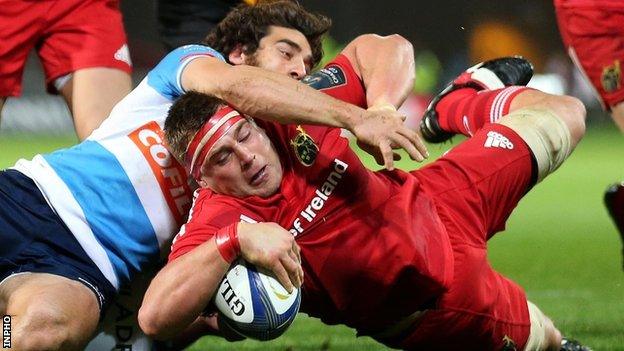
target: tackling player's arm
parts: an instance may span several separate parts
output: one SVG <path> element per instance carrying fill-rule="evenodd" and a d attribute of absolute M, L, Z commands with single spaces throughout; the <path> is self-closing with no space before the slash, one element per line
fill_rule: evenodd
<path fill-rule="evenodd" d="M 392 35 L 384 37 L 372 34 L 366 34 L 358 37 L 348 44 L 341 53 L 350 62 L 352 70 L 361 79 L 365 89 L 366 100 L 370 111 L 395 111 L 397 107 L 401 105 L 413 87 L 415 74 L 413 47 L 407 40 L 398 35 Z M 387 116 L 376 116 L 369 119 L 363 119 L 352 131 L 357 138 L 359 146 L 374 157 L 378 164 L 383 165 L 388 169 L 393 169 L 392 160 L 397 160 L 401 157 L 391 149 L 403 148 L 413 160 L 421 161 L 428 156 L 426 147 L 416 132 L 404 126 L 404 128 L 390 129 L 395 134 L 387 140 L 389 144 L 383 141 L 368 142 L 375 139 L 375 131 L 388 129 L 388 125 L 393 125 L 399 122 Z"/>
<path fill-rule="evenodd" d="M 145 334 L 159 340 L 169 339 L 179 334 L 192 324 L 210 302 L 233 259 L 239 255 L 252 264 L 271 270 L 280 282 L 290 292 L 294 286 L 300 287 L 303 279 L 303 271 L 300 265 L 299 249 L 290 233 L 275 223 L 264 223 L 250 224 L 241 222 L 237 224 L 238 233 L 239 251 L 230 251 L 228 256 L 223 256 L 223 250 L 218 248 L 215 238 L 216 230 L 211 230 L 205 226 L 187 226 L 187 230 L 179 241 L 187 241 L 181 245 L 175 243 L 170 262 L 153 279 L 145 295 L 139 314 L 139 324 Z"/>
<path fill-rule="evenodd" d="M 427 154 L 426 147 L 412 138 L 405 138 L 413 132 L 403 125 L 404 116 L 392 109 L 375 109 L 367 110 L 341 101 L 321 93 L 285 75 L 246 65 L 237 65 L 233 66 L 213 57 L 201 57 L 190 62 L 183 70 L 181 80 L 184 90 L 194 90 L 215 96 L 223 100 L 241 112 L 254 117 L 285 124 L 318 124 L 348 129 L 363 143 L 369 145 L 383 156 L 383 162 L 387 169 L 393 169 L 393 157 L 392 148 L 404 148 L 413 160 L 423 160 Z M 371 121 L 382 121 L 382 128 L 370 128 Z M 211 79 L 207 77 L 218 77 L 218 79 Z"/>
<path fill-rule="evenodd" d="M 330 97 L 302 84 L 286 75 L 273 72 L 257 67 L 245 65 L 231 65 L 215 58 L 209 57 L 203 57 L 190 62 L 182 74 L 182 85 L 185 90 L 193 90 L 215 96 L 223 100 L 242 113 L 266 120 L 283 123 L 319 124 L 350 129 L 360 121 L 366 114 L 365 110 Z M 218 77 L 218 79 L 206 79 L 206 77 Z"/>

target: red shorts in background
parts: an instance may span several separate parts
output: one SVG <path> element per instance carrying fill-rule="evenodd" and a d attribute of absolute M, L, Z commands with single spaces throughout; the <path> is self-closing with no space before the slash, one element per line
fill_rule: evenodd
<path fill-rule="evenodd" d="M 0 73 L 0 97 L 19 96 L 21 92 L 21 83 L 25 62 L 30 51 L 35 47 L 43 65 L 48 91 L 55 92 L 53 85 L 55 79 L 82 68 L 99 67 L 115 68 L 131 73 L 131 63 L 118 0 L 40 0 L 36 1 L 18 0 L 5 0 L 0 7 Z"/>
<path fill-rule="evenodd" d="M 582 70 L 596 90 L 606 108 L 609 108 L 624 100 L 624 88 L 622 74 L 624 67 L 624 1 L 618 0 L 555 0 L 555 8 L 560 31 L 564 43 L 575 64 Z"/>
<path fill-rule="evenodd" d="M 424 350 L 472 350 L 476 351 L 499 350 L 514 346 L 519 350 L 523 349 L 530 332 L 530 322 L 526 296 L 521 287 L 492 269 L 487 259 L 487 240 L 497 232 L 504 229 L 505 222 L 522 197 L 532 185 L 534 180 L 534 166 L 530 150 L 523 140 L 512 130 L 500 124 L 492 124 L 484 127 L 473 136 L 433 163 L 412 173 L 419 178 L 423 189 L 433 200 L 450 239 L 454 258 L 454 277 L 449 290 L 440 297 L 434 309 L 427 311 L 412 332 L 397 344 L 402 348 Z"/>

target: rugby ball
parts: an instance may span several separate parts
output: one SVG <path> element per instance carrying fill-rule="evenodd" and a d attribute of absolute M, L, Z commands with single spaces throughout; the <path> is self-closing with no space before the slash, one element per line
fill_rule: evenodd
<path fill-rule="evenodd" d="M 216 306 L 219 312 L 219 327 L 229 329 L 242 336 L 264 341 L 276 338 L 285 332 L 297 315 L 300 306 L 301 298 L 300 289 L 294 289 L 291 294 L 272 276 L 262 273 L 253 265 L 243 260 L 238 260 L 233 263 L 220 284 L 214 298 Z"/>

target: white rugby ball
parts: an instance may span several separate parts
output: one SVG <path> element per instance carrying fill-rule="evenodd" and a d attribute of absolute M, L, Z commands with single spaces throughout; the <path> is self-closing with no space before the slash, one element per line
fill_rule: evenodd
<path fill-rule="evenodd" d="M 255 266 L 243 260 L 237 260 L 233 264 L 220 284 L 214 298 L 216 306 L 219 312 L 219 322 L 220 328 L 226 327 L 245 337 L 261 340 L 270 340 L 278 337 L 287 329 L 295 318 L 300 306 L 301 298 L 301 290 L 295 288 L 291 294 L 272 276 L 259 272 Z"/>

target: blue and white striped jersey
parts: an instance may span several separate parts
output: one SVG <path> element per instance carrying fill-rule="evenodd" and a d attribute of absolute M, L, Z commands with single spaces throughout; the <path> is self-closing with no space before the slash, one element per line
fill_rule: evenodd
<path fill-rule="evenodd" d="M 87 253 L 114 287 L 118 288 L 149 263 L 159 258 L 161 251 L 169 249 L 170 240 L 184 221 L 191 204 L 192 194 L 184 167 L 173 158 L 163 144 L 163 127 L 167 112 L 173 101 L 184 92 L 181 83 L 181 73 L 187 64 L 198 57 L 211 56 L 224 60 L 223 56 L 211 48 L 199 45 L 189 45 L 177 49 L 168 54 L 133 91 L 115 106 L 110 115 L 85 141 L 75 146 L 48 154 L 35 156 L 31 161 L 19 160 L 14 168 L 33 179 L 50 204 L 70 229 Z"/>

